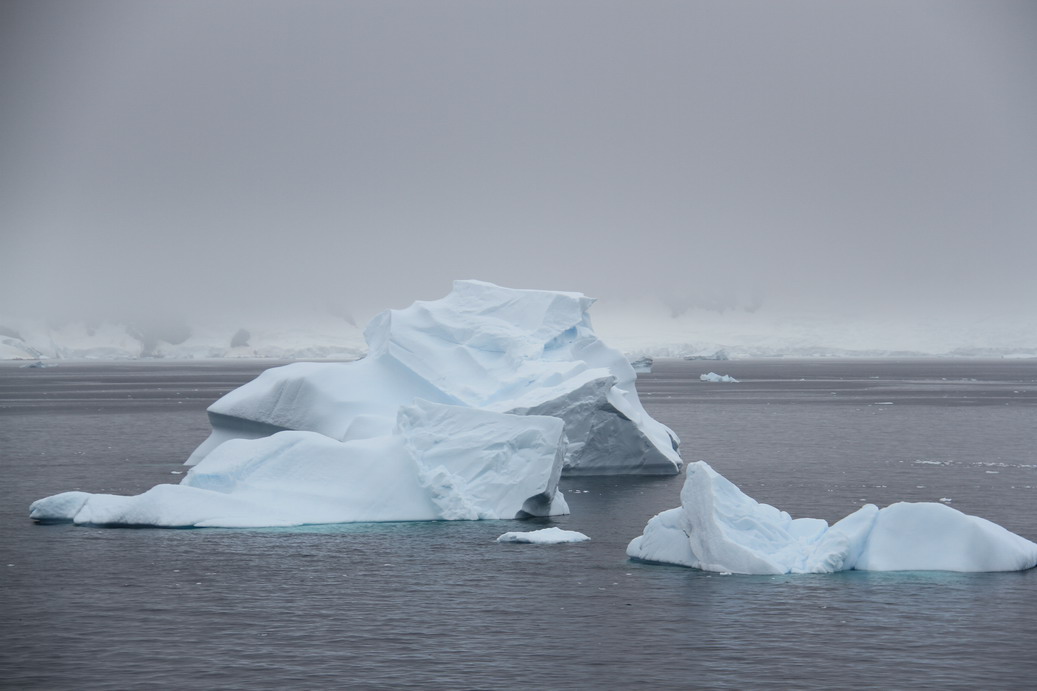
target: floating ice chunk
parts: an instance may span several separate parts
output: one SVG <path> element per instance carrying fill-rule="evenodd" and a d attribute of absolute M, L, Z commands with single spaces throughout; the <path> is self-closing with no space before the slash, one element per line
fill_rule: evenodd
<path fill-rule="evenodd" d="M 651 372 L 654 362 L 653 358 L 647 356 L 643 356 L 630 362 L 631 366 L 637 374 L 647 374 Z"/>
<path fill-rule="evenodd" d="M 822 519 L 794 518 L 770 505 L 755 502 L 704 462 L 689 464 L 680 507 L 660 513 L 649 521 L 642 535 L 629 542 L 627 555 L 645 561 L 677 564 L 710 571 L 755 574 L 816 573 L 849 570 L 913 570 L 1002 571 L 1029 569 L 1037 564 L 1037 545 L 985 519 L 967 515 L 940 503 L 898 503 L 880 510 L 870 503 L 830 527 Z"/>
<path fill-rule="evenodd" d="M 520 531 L 506 532 L 495 540 L 500 543 L 556 544 L 581 542 L 591 540 L 588 536 L 580 532 L 566 530 L 556 527 L 552 527 L 538 530 L 525 532 Z"/>
<path fill-rule="evenodd" d="M 721 375 L 710 371 L 709 373 L 703 374 L 699 377 L 701 381 L 715 383 L 738 383 L 740 381 L 729 375 Z"/>
<path fill-rule="evenodd" d="M 706 360 L 725 361 L 730 359 L 728 353 L 723 350 L 718 350 L 712 353 L 706 353 L 688 354 L 683 356 L 683 359 L 688 360 Z"/>
<path fill-rule="evenodd" d="M 569 513 L 557 486 L 564 451 L 562 421 L 553 417 L 512 415 L 419 401 L 400 410 L 395 431 L 386 436 L 341 442 L 313 432 L 286 431 L 255 440 L 234 439 L 219 446 L 185 476 L 179 485 L 164 484 L 132 497 L 71 492 L 39 500 L 30 507 L 30 516 L 39 522 L 72 521 L 76 524 L 175 527 L 250 527 L 352 522 L 496 519 Z"/>

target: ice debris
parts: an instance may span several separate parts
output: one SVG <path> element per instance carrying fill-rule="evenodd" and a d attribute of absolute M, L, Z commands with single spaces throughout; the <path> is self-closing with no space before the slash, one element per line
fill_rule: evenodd
<path fill-rule="evenodd" d="M 714 372 L 710 372 L 705 374 L 700 375 L 699 379 L 704 382 L 717 383 L 738 383 L 740 381 L 729 375 L 721 375 Z"/>
<path fill-rule="evenodd" d="M 654 362 L 653 358 L 647 356 L 643 356 L 630 362 L 632 369 L 638 374 L 647 374 L 651 372 Z"/>
<path fill-rule="evenodd" d="M 1037 545 L 988 520 L 965 514 L 942 503 L 895 503 L 881 510 L 871 503 L 830 526 L 823 519 L 794 518 L 772 506 L 754 501 L 703 461 L 689 464 L 679 507 L 662 512 L 649 521 L 642 535 L 629 542 L 627 556 L 644 561 L 675 564 L 711 571 L 750 574 L 821 573 L 854 569 L 880 571 L 909 570 L 940 570 L 965 572 L 1026 570 L 1037 565 Z"/>
<path fill-rule="evenodd" d="M 582 542 L 590 540 L 588 536 L 580 532 L 566 530 L 556 527 L 551 527 L 533 531 L 519 531 L 507 532 L 495 539 L 499 543 L 555 544 Z"/>
<path fill-rule="evenodd" d="M 48 368 L 58 366 L 55 364 L 45 363 L 40 360 L 38 360 L 29 364 L 21 365 L 21 368 L 26 369 L 37 369 Z"/>

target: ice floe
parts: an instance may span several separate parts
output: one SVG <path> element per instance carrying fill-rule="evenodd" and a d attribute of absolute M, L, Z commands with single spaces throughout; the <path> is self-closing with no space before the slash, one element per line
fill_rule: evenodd
<path fill-rule="evenodd" d="M 871 503 L 830 526 L 822 519 L 806 518 L 792 519 L 787 513 L 769 505 L 758 503 L 704 462 L 689 464 L 679 507 L 662 512 L 649 521 L 642 535 L 631 540 L 627 556 L 644 561 L 677 564 L 709 571 L 752 574 L 819 573 L 854 569 L 880 571 L 907 570 L 942 570 L 968 572 L 1025 570 L 1037 565 L 1037 545 L 987 520 L 965 514 L 942 503 L 896 503 L 881 510 Z"/>
<path fill-rule="evenodd" d="M 715 383 L 738 383 L 740 381 L 729 375 L 723 375 L 712 372 L 700 375 L 699 379 L 704 382 Z"/>
<path fill-rule="evenodd" d="M 551 527 L 533 531 L 518 531 L 506 532 L 495 540 L 500 543 L 554 544 L 585 542 L 591 539 L 581 532 L 565 530 L 557 527 Z"/>

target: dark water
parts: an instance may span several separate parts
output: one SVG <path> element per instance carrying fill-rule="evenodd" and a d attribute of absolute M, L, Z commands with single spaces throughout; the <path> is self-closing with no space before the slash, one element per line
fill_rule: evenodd
<path fill-rule="evenodd" d="M 681 568 L 630 563 L 623 551 L 651 515 L 677 504 L 681 478 L 581 478 L 562 481 L 574 514 L 551 520 L 362 525 L 260 530 L 119 530 L 33 525 L 26 514 L 35 498 L 74 488 L 135 494 L 159 482 L 178 482 L 182 459 L 208 434 L 204 406 L 267 366 L 254 363 L 127 363 L 71 365 L 35 371 L 0 364 L 0 449 L 4 495 L 0 510 L 0 685 L 17 689 L 326 688 L 560 689 L 767 688 L 1032 688 L 1037 677 L 1037 570 L 1007 574 L 857 573 L 771 577 L 718 576 Z M 638 385 L 649 411 L 682 435 L 685 460 L 706 459 L 751 495 L 799 515 L 837 519 L 866 502 L 941 499 L 1037 540 L 1037 363 L 1030 361 L 774 361 L 661 362 Z M 497 534 L 549 525 L 579 530 L 593 537 L 590 543 L 555 546 L 497 545 Z M 743 379 L 741 384 L 701 384 L 697 376 L 711 369 Z"/>

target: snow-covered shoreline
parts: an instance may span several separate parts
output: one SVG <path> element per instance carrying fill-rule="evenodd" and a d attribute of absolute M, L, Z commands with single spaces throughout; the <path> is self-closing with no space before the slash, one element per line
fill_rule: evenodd
<path fill-rule="evenodd" d="M 1037 358 L 1037 319 L 993 308 L 938 315 L 920 315 L 903 312 L 842 312 L 766 306 L 755 311 L 697 309 L 675 314 L 659 300 L 599 300 L 594 307 L 593 326 L 603 339 L 632 359 L 644 358 L 742 359 L 780 357 L 842 357 L 847 358 L 942 357 Z M 301 313 L 288 318 L 264 317 L 217 323 L 201 320 L 196 324 L 159 328 L 111 322 L 89 325 L 81 321 L 54 325 L 41 318 L 21 318 L 0 314 L 0 360 L 265 359 L 357 359 L 367 353 L 361 328 L 352 322 L 329 314 Z"/>

